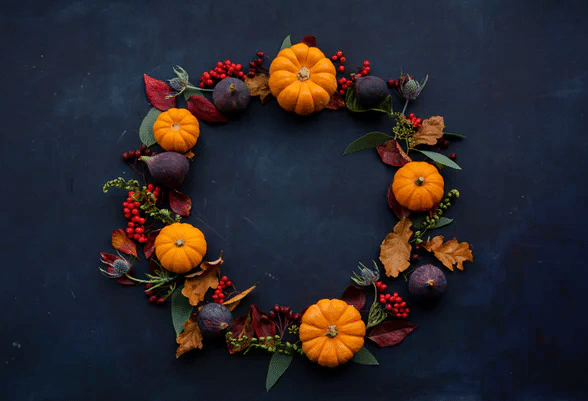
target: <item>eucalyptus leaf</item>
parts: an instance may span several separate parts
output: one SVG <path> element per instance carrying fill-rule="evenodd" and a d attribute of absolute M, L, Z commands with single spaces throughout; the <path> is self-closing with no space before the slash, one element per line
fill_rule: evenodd
<path fill-rule="evenodd" d="M 346 148 L 343 154 L 345 155 L 353 153 L 363 149 L 374 148 L 379 145 L 381 145 L 390 140 L 395 139 L 391 136 L 380 132 L 371 132 L 354 141 Z"/>
<path fill-rule="evenodd" d="M 390 116 L 393 114 L 392 97 L 391 95 L 387 95 L 378 105 L 372 108 L 365 108 L 360 105 L 357 101 L 355 94 L 355 89 L 351 88 L 346 91 L 345 98 L 345 102 L 346 106 L 350 111 L 354 112 L 358 112 L 375 111 L 382 112 Z"/>
<path fill-rule="evenodd" d="M 351 361 L 352 361 L 359 364 L 368 365 L 379 365 L 379 363 L 375 357 L 364 347 L 363 347 L 352 357 Z"/>
<path fill-rule="evenodd" d="M 454 137 L 459 138 L 466 138 L 466 136 L 460 134 L 454 133 L 452 133 L 444 132 L 443 135 L 446 136 Z"/>
<path fill-rule="evenodd" d="M 175 289 L 171 297 L 171 306 L 172 322 L 176 333 L 176 337 L 180 335 L 183 331 L 184 327 L 184 323 L 189 319 L 193 311 L 193 306 L 189 302 L 188 298 L 183 295 L 182 292 L 183 286 Z"/>
<path fill-rule="evenodd" d="M 141 142 L 147 146 L 151 146 L 157 143 L 154 136 L 153 129 L 153 125 L 159 116 L 162 112 L 153 106 L 142 121 L 139 130 L 139 134 Z"/>
<path fill-rule="evenodd" d="M 200 96 L 204 96 L 204 93 L 198 89 L 186 88 L 183 93 L 185 100 L 188 100 L 191 96 L 196 95 Z"/>
<path fill-rule="evenodd" d="M 462 168 L 453 161 L 447 157 L 441 154 L 440 153 L 415 149 L 436 162 L 437 162 L 448 167 L 453 168 L 459 170 Z"/>
<path fill-rule="evenodd" d="M 266 381 L 266 391 L 269 391 L 276 383 L 279 379 L 286 371 L 289 367 L 292 361 L 293 357 L 292 355 L 282 354 L 278 352 L 274 352 L 270 361 Z"/>
<path fill-rule="evenodd" d="M 288 48 L 292 46 L 290 35 L 288 35 L 283 41 L 281 46 L 280 51 L 286 48 Z"/>
<path fill-rule="evenodd" d="M 434 228 L 434 229 L 446 226 L 452 223 L 453 221 L 453 219 L 441 216 L 437 222 Z"/>

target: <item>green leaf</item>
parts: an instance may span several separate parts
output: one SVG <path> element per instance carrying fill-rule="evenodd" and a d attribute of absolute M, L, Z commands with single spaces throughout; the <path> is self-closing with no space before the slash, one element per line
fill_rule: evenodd
<path fill-rule="evenodd" d="M 184 327 L 184 323 L 189 319 L 193 311 L 193 306 L 189 302 L 188 298 L 182 294 L 183 286 L 176 289 L 173 293 L 171 297 L 171 306 L 172 322 L 176 333 L 176 337 L 180 335 L 183 331 Z"/>
<path fill-rule="evenodd" d="M 141 142 L 147 146 L 151 146 L 157 143 L 154 137 L 153 129 L 153 125 L 159 116 L 162 112 L 153 106 L 142 121 L 139 130 L 139 134 Z"/>
<path fill-rule="evenodd" d="M 345 98 L 345 102 L 346 106 L 349 110 L 353 112 L 357 112 L 376 111 L 385 113 L 390 116 L 393 114 L 392 97 L 391 95 L 387 95 L 378 105 L 372 108 L 365 108 L 360 105 L 357 101 L 355 94 L 355 89 L 351 88 L 346 91 Z"/>
<path fill-rule="evenodd" d="M 283 41 L 281 46 L 280 51 L 286 48 L 288 48 L 292 46 L 291 39 L 289 34 Z"/>
<path fill-rule="evenodd" d="M 269 391 L 286 371 L 289 367 L 292 361 L 293 357 L 292 355 L 282 354 L 278 352 L 274 352 L 270 361 L 266 381 L 266 391 Z"/>
<path fill-rule="evenodd" d="M 188 88 L 184 90 L 183 95 L 185 100 L 188 100 L 191 96 L 196 95 L 200 96 L 204 96 L 204 93 L 201 91 L 197 89 L 194 89 Z"/>
<path fill-rule="evenodd" d="M 363 347 L 355 354 L 351 360 L 352 361 L 359 364 L 368 365 L 379 365 L 379 363 L 373 355 L 364 347 Z"/>
<path fill-rule="evenodd" d="M 393 139 L 393 137 L 388 135 L 381 132 L 371 132 L 354 141 L 346 148 L 343 154 L 345 155 L 353 153 L 363 149 L 374 148 L 379 145 L 383 144 L 389 140 Z"/>
<path fill-rule="evenodd" d="M 434 229 L 449 225 L 450 224 L 453 222 L 453 219 L 441 216 L 437 222 L 434 228 Z"/>
<path fill-rule="evenodd" d="M 424 155 L 437 162 L 448 167 L 455 168 L 453 169 L 461 170 L 461 167 L 458 165 L 453 161 L 447 157 L 439 153 L 428 151 L 421 150 L 417 149 L 413 149 L 425 154 Z"/>
<path fill-rule="evenodd" d="M 454 137 L 459 138 L 466 138 L 466 136 L 460 134 L 454 133 L 450 133 L 444 132 L 443 135 L 446 136 Z"/>

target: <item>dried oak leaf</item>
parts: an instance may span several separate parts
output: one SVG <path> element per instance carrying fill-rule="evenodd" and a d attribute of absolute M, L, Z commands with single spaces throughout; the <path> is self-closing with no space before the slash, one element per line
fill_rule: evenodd
<path fill-rule="evenodd" d="M 200 266 L 201 270 L 186 276 L 184 287 L 182 290 L 182 294 L 188 298 L 191 305 L 196 306 L 202 301 L 204 300 L 205 295 L 209 288 L 215 289 L 219 286 L 220 266 L 222 262 L 222 257 L 212 262 L 203 262 Z"/>
<path fill-rule="evenodd" d="M 144 75 L 144 79 L 146 87 L 146 93 L 150 103 L 156 108 L 163 111 L 176 107 L 176 99 L 173 91 L 165 82 L 158 80 L 152 78 L 145 74 Z"/>
<path fill-rule="evenodd" d="M 271 92 L 268 84 L 269 76 L 266 74 L 259 74 L 252 78 L 246 77 L 244 81 L 248 87 L 250 91 L 250 96 L 259 96 L 261 103 L 265 103 L 271 99 Z"/>
<path fill-rule="evenodd" d="M 177 335 L 176 341 L 179 346 L 176 351 L 176 358 L 178 358 L 185 353 L 189 351 L 197 348 L 202 349 L 203 345 L 202 341 L 203 337 L 200 329 L 197 322 L 189 318 L 184 324 L 184 331 L 178 337 Z"/>
<path fill-rule="evenodd" d="M 169 193 L 169 202 L 171 210 L 175 213 L 181 216 L 188 217 L 190 214 L 192 203 L 191 199 L 186 195 L 182 193 L 175 189 L 171 189 Z"/>
<path fill-rule="evenodd" d="M 399 167 L 403 166 L 407 163 L 413 161 L 403 150 L 399 144 L 395 139 L 393 139 L 386 142 L 382 145 L 377 145 L 376 147 L 381 159 L 384 163 L 392 166 Z"/>
<path fill-rule="evenodd" d="M 343 96 L 338 93 L 335 93 L 330 99 L 329 103 L 325 106 L 326 109 L 337 110 L 346 108 L 345 104 L 345 100 Z"/>
<path fill-rule="evenodd" d="M 434 116 L 424 120 L 421 125 L 413 136 L 414 145 L 426 144 L 427 145 L 434 145 L 437 143 L 437 139 L 441 138 L 443 135 L 443 130 L 445 126 L 443 117 L 439 116 Z"/>
<path fill-rule="evenodd" d="M 395 226 L 393 232 L 389 233 L 383 241 L 380 247 L 380 261 L 383 263 L 387 276 L 398 277 L 399 273 L 407 269 L 410 265 L 410 256 L 412 247 L 409 242 L 412 232 L 411 228 L 412 222 L 407 217 L 403 217 Z"/>
<path fill-rule="evenodd" d="M 254 285 L 249 288 L 235 295 L 229 299 L 223 302 L 224 306 L 231 311 L 235 309 L 238 305 L 240 301 L 252 291 L 256 288 L 256 285 Z"/>
<path fill-rule="evenodd" d="M 466 242 L 459 243 L 455 237 L 443 244 L 444 238 L 443 236 L 436 236 L 431 240 L 423 243 L 420 245 L 430 252 L 433 252 L 435 257 L 446 267 L 453 272 L 453 265 L 456 265 L 459 270 L 463 270 L 463 262 L 468 261 L 473 262 L 473 255 L 468 243 Z"/>
<path fill-rule="evenodd" d="M 125 231 L 119 228 L 119 229 L 112 231 L 112 246 L 117 250 L 133 256 L 139 259 L 137 254 L 136 245 L 127 235 Z"/>
<path fill-rule="evenodd" d="M 392 190 L 392 183 L 389 187 L 387 195 L 387 199 L 389 207 L 390 207 L 398 218 L 401 219 L 405 217 L 409 217 L 411 213 L 411 211 L 398 203 L 396 199 Z"/>

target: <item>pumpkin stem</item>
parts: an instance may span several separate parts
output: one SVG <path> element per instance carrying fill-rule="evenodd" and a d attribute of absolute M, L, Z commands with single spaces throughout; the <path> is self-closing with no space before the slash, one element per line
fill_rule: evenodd
<path fill-rule="evenodd" d="M 185 243 L 183 239 L 180 238 L 175 241 L 175 246 L 178 247 L 182 247 Z"/>
<path fill-rule="evenodd" d="M 172 122 L 171 129 L 174 130 L 178 130 L 180 129 L 180 125 L 176 122 L 174 122 L 173 124 Z"/>
<path fill-rule="evenodd" d="M 310 76 L 310 71 L 307 67 L 303 67 L 298 71 L 297 76 L 300 81 L 306 81 Z"/>
<path fill-rule="evenodd" d="M 334 338 L 338 333 L 336 325 L 329 325 L 327 329 L 325 335 L 330 338 Z"/>
<path fill-rule="evenodd" d="M 427 284 L 429 287 L 433 287 L 435 286 L 435 282 L 431 279 L 430 278 L 427 282 Z"/>
<path fill-rule="evenodd" d="M 420 177 L 415 180 L 415 184 L 418 186 L 422 186 L 423 185 L 425 180 L 424 177 L 420 176 L 422 177 Z"/>

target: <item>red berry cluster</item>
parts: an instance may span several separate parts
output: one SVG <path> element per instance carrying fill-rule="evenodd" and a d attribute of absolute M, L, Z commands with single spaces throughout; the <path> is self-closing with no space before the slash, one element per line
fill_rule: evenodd
<path fill-rule="evenodd" d="M 347 89 L 352 85 L 356 78 L 368 75 L 371 70 L 370 63 L 368 60 L 363 61 L 362 69 L 357 73 L 352 73 L 349 78 L 343 77 L 337 80 L 338 86 L 337 92 L 341 95 L 344 95 Z M 338 50 L 337 53 L 330 57 L 333 62 L 339 62 L 337 69 L 341 73 L 345 72 L 345 67 L 344 65 L 347 61 L 342 51 Z"/>
<path fill-rule="evenodd" d="M 273 308 L 270 312 L 268 316 L 269 316 L 270 320 L 275 321 L 277 320 L 284 321 L 284 326 L 285 326 L 291 323 L 296 324 L 301 324 L 301 315 L 292 311 L 290 307 L 285 306 L 281 306 L 276 303 Z"/>
<path fill-rule="evenodd" d="M 145 234 L 145 228 L 144 226 L 146 219 L 140 215 L 141 213 L 140 206 L 141 208 L 141 202 L 138 197 L 135 196 L 135 191 L 129 191 L 127 198 L 123 204 L 123 211 L 125 216 L 129 221 L 127 225 L 126 232 L 128 238 L 133 239 L 141 243 L 147 242 L 147 238 Z M 148 198 L 152 192 L 156 201 L 161 189 L 152 184 L 148 184 L 145 194 Z"/>
<path fill-rule="evenodd" d="M 225 62 L 218 61 L 214 69 L 207 71 L 203 72 L 200 78 L 200 82 L 199 86 L 202 88 L 212 88 L 217 83 L 221 80 L 228 77 L 234 77 L 243 80 L 246 74 L 242 70 L 242 65 L 233 63 L 229 60 L 223 61 Z"/>
<path fill-rule="evenodd" d="M 146 289 L 145 293 L 149 298 L 149 302 L 153 304 L 161 305 L 165 302 L 166 298 L 155 295 L 151 287 L 154 286 L 150 283 L 148 283 L 144 285 Z"/>
<path fill-rule="evenodd" d="M 418 127 L 422 125 L 422 119 L 415 116 L 414 113 L 411 113 L 407 116 L 402 116 L 409 121 L 416 127 Z"/>
<path fill-rule="evenodd" d="M 248 77 L 251 78 L 255 77 L 260 70 L 268 70 L 263 65 L 265 55 L 263 51 L 257 51 L 256 54 L 256 59 L 250 61 L 249 64 L 249 70 L 247 74 Z"/>
<path fill-rule="evenodd" d="M 143 144 L 139 149 L 135 150 L 131 150 L 127 152 L 124 152 L 122 155 L 123 160 L 128 162 L 135 161 L 140 157 L 144 155 L 147 156 L 151 156 L 157 153 L 154 152 L 145 145 Z"/>
<path fill-rule="evenodd" d="M 232 281 L 229 280 L 227 276 L 223 276 L 220 280 L 219 284 L 214 293 L 212 297 L 213 301 L 216 303 L 222 304 L 224 302 L 225 298 L 224 289 L 233 285 Z"/>
<path fill-rule="evenodd" d="M 392 294 L 384 294 L 383 292 L 387 288 L 386 284 L 382 283 L 380 280 L 375 283 L 377 289 L 380 293 L 379 298 L 379 302 L 383 305 L 384 309 L 398 318 L 402 318 L 406 319 L 410 313 L 410 309 L 406 307 L 406 303 L 396 292 Z"/>

